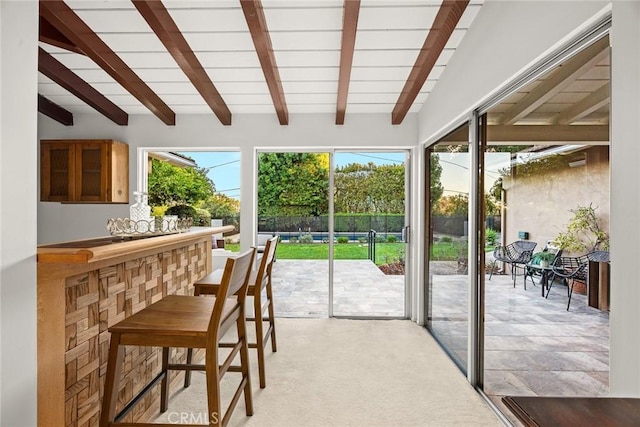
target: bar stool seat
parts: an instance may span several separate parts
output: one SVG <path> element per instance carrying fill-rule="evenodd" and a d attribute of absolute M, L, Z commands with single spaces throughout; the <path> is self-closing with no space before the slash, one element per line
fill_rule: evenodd
<path fill-rule="evenodd" d="M 270 338 L 273 353 L 277 351 L 275 324 L 275 316 L 273 304 L 272 279 L 272 270 L 279 236 L 275 236 L 268 240 L 258 269 L 250 272 L 249 283 L 247 295 L 253 296 L 254 304 L 254 317 L 247 317 L 247 321 L 255 321 L 256 343 L 250 342 L 248 347 L 257 349 L 260 384 L 261 389 L 266 387 L 265 357 L 264 350 Z M 222 270 L 216 270 L 194 284 L 194 292 L 195 296 L 206 295 L 217 295 L 221 286 Z M 185 388 L 190 385 L 190 374 L 187 370 L 185 377 Z M 192 351 L 188 350 L 187 363 L 191 363 Z M 268 328 L 264 331 L 263 321 L 268 322 Z M 263 289 L 267 297 L 263 303 L 262 296 Z M 267 316 L 263 317 L 266 310 Z"/>
<path fill-rule="evenodd" d="M 246 333 L 245 304 L 249 275 L 256 252 L 254 248 L 233 259 L 228 260 L 221 278 L 220 292 L 216 298 L 200 298 L 192 296 L 169 295 L 109 328 L 111 334 L 100 426 L 131 425 L 119 422 L 157 383 L 161 382 L 160 411 L 167 411 L 169 397 L 168 370 L 206 370 L 208 410 L 210 417 L 208 425 L 226 425 L 241 395 L 244 394 L 246 413 L 249 417 L 253 412 Z M 124 348 L 129 345 L 163 347 L 160 373 L 116 415 L 115 410 L 123 362 Z M 169 355 L 171 347 L 205 348 L 205 365 L 169 364 Z M 226 372 L 241 372 L 241 380 L 224 414 L 222 412 L 220 393 L 220 381 Z M 237 339 L 227 357 L 220 363 L 219 347 L 221 339 L 233 325 L 236 325 Z M 239 353 L 241 365 L 232 365 Z M 155 426 L 151 423 L 139 423 L 137 425 Z"/>

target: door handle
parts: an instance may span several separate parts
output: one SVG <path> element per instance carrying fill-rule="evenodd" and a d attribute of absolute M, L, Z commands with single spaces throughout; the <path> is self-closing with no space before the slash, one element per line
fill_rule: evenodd
<path fill-rule="evenodd" d="M 410 235 L 410 226 L 404 226 L 402 230 L 402 241 L 406 242 L 404 243 L 409 243 Z"/>

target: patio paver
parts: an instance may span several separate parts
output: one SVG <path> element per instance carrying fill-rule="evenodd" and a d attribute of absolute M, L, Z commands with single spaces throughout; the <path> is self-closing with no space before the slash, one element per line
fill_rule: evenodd
<path fill-rule="evenodd" d="M 404 317 L 404 276 L 385 275 L 370 260 L 336 260 L 334 266 L 334 316 L 397 317 Z M 329 298 L 329 263 L 325 260 L 294 260 L 278 259 L 274 265 L 273 276 L 273 287 L 276 317 L 327 317 Z"/>

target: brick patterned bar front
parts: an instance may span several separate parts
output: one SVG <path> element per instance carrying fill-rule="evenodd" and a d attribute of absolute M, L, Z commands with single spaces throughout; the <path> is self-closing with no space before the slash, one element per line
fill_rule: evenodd
<path fill-rule="evenodd" d="M 138 255 L 113 257 L 113 263 L 106 260 L 92 264 L 56 264 L 50 262 L 39 266 L 38 288 L 39 304 L 39 370 L 38 374 L 39 394 L 38 424 L 42 426 L 60 425 L 73 426 L 97 426 L 99 421 L 110 337 L 108 329 L 112 325 L 170 294 L 193 295 L 193 283 L 210 272 L 211 264 L 210 235 L 196 240 L 192 239 L 183 245 L 174 243 L 167 248 L 140 251 Z M 121 386 L 118 397 L 118 411 L 160 371 L 161 348 L 127 346 L 125 352 Z M 122 421 L 137 421 L 156 414 L 159 398 L 159 387 L 155 388 Z M 176 363 L 186 361 L 185 349 L 172 349 L 171 359 Z M 63 388 L 64 401 L 52 388 Z M 62 299 L 54 290 L 57 286 L 64 289 Z M 63 335 L 63 347 L 57 345 Z M 56 348 L 60 349 L 62 354 L 56 357 Z M 51 334 L 58 334 L 60 339 L 56 340 Z M 60 322 L 54 321 L 57 316 L 62 317 Z M 56 307 L 60 302 L 64 309 Z"/>

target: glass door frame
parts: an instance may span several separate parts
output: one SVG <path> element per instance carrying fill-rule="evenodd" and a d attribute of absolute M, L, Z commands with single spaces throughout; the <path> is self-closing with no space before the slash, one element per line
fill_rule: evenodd
<path fill-rule="evenodd" d="M 361 147 L 341 148 L 328 149 L 330 156 L 329 165 L 330 169 L 329 180 L 329 261 L 329 305 L 328 310 L 330 318 L 365 319 L 380 319 L 384 320 L 395 319 L 408 319 L 411 305 L 410 296 L 411 292 L 410 281 L 412 244 L 411 237 L 411 171 L 412 150 L 408 148 L 401 148 L 393 149 L 387 148 Z M 405 195 L 403 237 L 404 235 L 405 260 L 403 316 L 340 315 L 334 315 L 333 305 L 334 297 L 334 243 L 335 239 L 334 228 L 334 204 L 333 191 L 335 187 L 335 155 L 342 153 L 405 153 L 404 165 L 405 169 L 404 180 L 404 191 Z"/>
<path fill-rule="evenodd" d="M 259 154 L 264 153 L 325 153 L 329 155 L 328 222 L 329 245 L 328 258 L 329 265 L 327 313 L 329 318 L 386 319 L 408 318 L 411 305 L 410 294 L 411 296 L 410 279 L 411 268 L 410 266 L 412 242 L 410 238 L 411 222 L 411 171 L 412 149 L 408 147 L 391 148 L 385 147 L 342 147 L 338 148 L 316 147 L 255 147 L 254 152 L 255 165 L 254 184 L 255 192 L 254 197 L 253 234 L 257 233 L 258 177 L 258 170 Z M 405 266 L 403 316 L 399 317 L 353 316 L 335 316 L 333 308 L 334 288 L 334 239 L 335 235 L 334 218 L 334 205 L 333 192 L 335 185 L 335 153 L 357 153 L 359 152 L 374 153 L 405 152 L 404 164 L 405 168 L 405 216 L 404 233 L 406 237 L 405 242 Z"/>
<path fill-rule="evenodd" d="M 425 159 L 425 198 L 423 202 L 425 231 L 421 237 L 425 242 L 423 258 L 424 277 L 422 285 L 425 295 L 423 308 L 426 328 L 431 329 L 429 320 L 431 299 L 428 274 L 430 227 L 428 216 L 429 202 L 429 160 L 430 150 L 449 132 L 453 131 L 465 121 L 469 121 L 469 148 L 472 160 L 470 166 L 472 170 L 469 212 L 470 229 L 469 238 L 469 323 L 467 379 L 484 398 L 487 403 L 505 424 L 511 424 L 498 408 L 484 392 L 484 375 L 485 301 L 484 216 L 485 207 L 484 196 L 484 156 L 487 145 L 487 124 L 486 113 L 507 97 L 580 50 L 607 34 L 611 25 L 611 13 L 608 12 L 542 58 L 526 70 L 498 89 L 473 110 L 468 112 L 468 117 L 449 124 L 421 146 L 421 152 Z"/>

